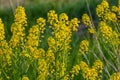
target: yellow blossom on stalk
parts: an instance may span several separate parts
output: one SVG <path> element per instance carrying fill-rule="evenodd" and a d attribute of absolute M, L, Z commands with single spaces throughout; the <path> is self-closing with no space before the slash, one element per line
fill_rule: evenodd
<path fill-rule="evenodd" d="M 11 56 L 12 50 L 8 45 L 7 40 L 6 42 L 5 38 L 4 25 L 1 19 L 0 17 L 0 52 L 2 59 L 1 58 L 2 62 L 2 66 L 4 63 L 4 67 L 11 66 Z"/>
<path fill-rule="evenodd" d="M 25 50 L 21 52 L 22 56 L 24 56 L 24 58 L 30 58 L 30 54 L 26 51 Z"/>
<path fill-rule="evenodd" d="M 101 79 L 103 70 L 103 63 L 99 60 L 97 60 L 93 63 L 95 64 L 91 67 L 96 70 L 98 74 L 98 78 L 96 79 Z"/>
<path fill-rule="evenodd" d="M 23 41 L 25 34 L 22 32 L 26 29 L 20 24 L 18 24 L 14 23 L 13 25 L 12 23 L 11 30 L 11 31 L 13 34 L 10 41 L 9 42 L 11 47 L 14 48 L 18 43 L 23 42 Z"/>
<path fill-rule="evenodd" d="M 84 61 L 81 61 L 79 65 L 82 71 L 85 67 L 89 67 L 88 66 Z"/>
<path fill-rule="evenodd" d="M 102 1 L 101 5 L 106 9 L 110 8 L 109 7 L 109 2 L 108 4 L 107 0 L 102 0 Z"/>
<path fill-rule="evenodd" d="M 47 15 L 48 19 L 48 23 L 49 21 L 51 25 L 53 25 L 57 23 L 58 21 L 58 16 L 55 12 L 54 10 L 50 10 Z"/>
<path fill-rule="evenodd" d="M 98 74 L 94 68 L 91 69 L 86 67 L 86 69 L 85 67 L 82 71 L 83 78 L 87 80 L 96 80 L 98 75 Z"/>
<path fill-rule="evenodd" d="M 118 0 L 118 8 L 120 5 L 120 0 Z"/>
<path fill-rule="evenodd" d="M 40 48 L 39 49 L 35 48 L 34 47 L 33 58 L 36 60 L 45 56 L 45 52 L 44 49 Z"/>
<path fill-rule="evenodd" d="M 120 7 L 118 7 L 118 9 L 117 16 L 119 20 L 120 18 Z"/>
<path fill-rule="evenodd" d="M 117 7 L 115 6 L 112 7 L 112 11 L 114 11 L 115 12 L 117 16 L 118 22 L 120 22 L 120 0 L 118 0 L 118 6 Z"/>
<path fill-rule="evenodd" d="M 114 6 L 113 5 L 111 10 L 114 12 L 117 12 L 118 11 L 118 7 Z"/>
<path fill-rule="evenodd" d="M 48 63 L 52 63 L 52 65 L 55 65 L 55 57 L 53 52 L 50 48 L 47 52 L 46 56 L 46 60 Z"/>
<path fill-rule="evenodd" d="M 77 65 L 73 66 L 72 70 L 70 71 L 71 79 L 75 79 L 73 78 L 78 75 L 79 71 L 85 69 L 83 68 L 87 68 L 89 66 L 83 61 L 82 61 Z"/>
<path fill-rule="evenodd" d="M 114 22 L 118 21 L 117 20 L 116 14 L 112 12 L 109 12 L 105 14 L 104 19 L 107 20 Z"/>
<path fill-rule="evenodd" d="M 23 75 L 22 80 L 28 80 L 30 79 L 26 76 L 24 76 Z"/>
<path fill-rule="evenodd" d="M 63 22 L 64 23 L 68 24 L 68 17 L 66 13 L 61 13 L 59 16 L 59 21 Z"/>
<path fill-rule="evenodd" d="M 3 51 L 6 54 L 7 53 L 7 49 L 9 49 L 8 43 L 6 41 L 5 39 L 4 25 L 0 17 L 0 45 L 1 46 L 0 49 L 1 49 L 1 53 Z M 11 50 L 9 50 L 10 52 Z M 3 49 L 3 50 L 2 49 Z M 5 50 L 6 49 L 6 50 Z M 2 54 L 2 53 L 1 54 Z"/>
<path fill-rule="evenodd" d="M 25 9 L 21 6 L 19 6 L 15 11 L 15 23 L 20 24 L 26 26 L 27 25 L 27 21 L 25 20 L 27 20 L 25 12 Z"/>
<path fill-rule="evenodd" d="M 49 73 L 55 75 L 55 68 L 54 70 L 55 64 L 55 57 L 53 51 L 50 49 L 48 49 L 48 50 L 45 57 L 46 58 L 46 62 L 49 68 Z"/>
<path fill-rule="evenodd" d="M 49 37 L 47 43 L 48 41 L 49 49 L 55 50 L 55 41 L 53 37 Z"/>
<path fill-rule="evenodd" d="M 62 80 L 70 80 L 69 77 L 71 77 L 67 74 Z"/>
<path fill-rule="evenodd" d="M 77 18 L 75 18 L 70 21 L 69 22 L 67 14 L 63 13 L 62 12 L 59 16 L 59 20 L 57 17 L 52 16 L 52 14 L 56 15 L 55 14 L 55 11 L 54 13 L 50 14 L 49 12 L 49 18 L 50 16 L 54 17 L 53 19 L 51 18 L 52 19 L 48 18 L 48 20 L 49 22 L 52 27 L 51 29 L 53 30 L 52 34 L 53 35 L 49 37 L 48 40 L 48 46 L 49 46 L 48 50 L 52 50 L 53 53 L 58 55 L 56 55 L 57 58 L 56 59 L 57 61 L 55 62 L 56 68 L 56 74 L 55 72 L 56 79 L 58 79 L 64 76 L 66 71 L 67 63 L 66 65 L 67 61 L 67 57 L 66 57 L 68 54 L 70 50 L 70 46 L 71 48 L 70 44 L 72 35 L 72 31 L 74 31 L 78 29 L 76 28 L 80 25 L 78 25 L 79 21 Z"/>
<path fill-rule="evenodd" d="M 82 54 L 83 54 L 89 50 L 88 46 L 89 48 L 89 42 L 87 40 L 83 40 L 80 44 L 79 48 L 79 52 Z"/>
<path fill-rule="evenodd" d="M 13 48 L 19 44 L 23 45 L 25 33 L 24 34 L 25 28 L 25 27 L 27 24 L 27 20 L 25 12 L 25 9 L 21 6 L 19 6 L 15 11 L 15 21 L 12 25 L 11 27 L 11 31 L 13 34 L 9 42 L 11 47 Z"/>
<path fill-rule="evenodd" d="M 0 17 L 0 41 L 4 40 L 5 36 L 4 37 L 5 34 L 4 29 L 4 25 Z"/>
<path fill-rule="evenodd" d="M 100 60 L 96 60 L 94 63 L 94 66 L 91 67 L 93 68 L 100 72 L 101 74 L 103 69 L 103 64 Z"/>
<path fill-rule="evenodd" d="M 48 75 L 49 75 L 48 68 L 48 66 L 45 60 L 46 59 L 39 59 L 38 62 L 38 69 L 37 67 L 38 75 L 37 80 L 46 80 Z"/>
<path fill-rule="evenodd" d="M 91 28 L 89 28 L 88 31 L 89 33 L 94 34 L 95 32 L 95 30 Z"/>
<path fill-rule="evenodd" d="M 78 18 L 73 18 L 73 20 L 72 18 L 69 24 L 69 25 L 72 30 L 73 31 L 77 31 L 79 26 L 80 20 L 79 22 Z"/>
<path fill-rule="evenodd" d="M 120 80 L 120 72 L 116 72 L 118 73 L 114 73 L 110 76 L 110 80 Z"/>
<path fill-rule="evenodd" d="M 107 1 L 105 0 L 103 0 L 101 4 L 99 5 L 97 5 L 96 11 L 96 15 L 97 13 L 98 17 L 103 18 L 105 13 L 109 12 L 110 10 L 109 9 L 109 5 Z"/>
<path fill-rule="evenodd" d="M 38 18 L 37 21 L 38 26 L 39 24 L 39 29 L 40 33 L 42 33 L 43 34 L 45 29 L 46 21 L 44 18 Z"/>
<path fill-rule="evenodd" d="M 113 31 L 111 27 L 109 26 L 104 22 L 100 22 L 99 27 L 100 25 L 100 30 L 102 37 L 106 40 L 106 44 L 108 42 L 112 44 L 119 44 L 120 42 L 119 43 L 119 38 L 118 34 L 114 31 Z"/>
<path fill-rule="evenodd" d="M 32 47 L 38 47 L 39 34 L 39 26 L 38 25 L 34 25 L 31 29 L 30 27 L 29 34 L 27 37 L 27 44 L 29 48 Z"/>
<path fill-rule="evenodd" d="M 64 61 L 61 65 L 60 77 L 65 75 L 66 69 L 66 67 Z"/>
<path fill-rule="evenodd" d="M 3 55 L 2 49 L 0 47 L 0 56 Z"/>
<path fill-rule="evenodd" d="M 91 25 L 91 21 L 89 16 L 87 14 L 83 14 L 82 19 L 83 23 L 87 26 L 90 26 Z"/>
<path fill-rule="evenodd" d="M 79 72 L 81 69 L 79 65 L 75 65 L 75 67 L 74 65 L 71 71 L 70 70 L 71 76 L 72 80 L 75 76 L 77 76 Z"/>

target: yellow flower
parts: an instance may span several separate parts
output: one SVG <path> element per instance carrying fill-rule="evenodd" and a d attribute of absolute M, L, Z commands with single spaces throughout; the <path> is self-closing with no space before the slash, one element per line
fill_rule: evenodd
<path fill-rule="evenodd" d="M 89 50 L 88 46 L 89 48 L 89 42 L 87 40 L 83 40 L 80 44 L 79 48 L 79 52 L 82 54 L 83 54 Z"/>
<path fill-rule="evenodd" d="M 45 29 L 46 21 L 44 18 L 38 18 L 37 20 L 37 24 L 39 25 L 40 34 L 41 32 L 43 34 Z"/>
<path fill-rule="evenodd" d="M 47 15 L 48 19 L 48 23 L 49 21 L 51 25 L 53 25 L 57 23 L 58 21 L 58 16 L 55 12 L 54 10 L 50 10 Z"/>
<path fill-rule="evenodd" d="M 118 7 L 114 6 L 112 6 L 112 10 L 113 12 L 117 12 L 118 11 Z"/>
<path fill-rule="evenodd" d="M 30 79 L 26 76 L 24 76 L 23 75 L 22 80 L 28 80 Z"/>
<path fill-rule="evenodd" d="M 84 73 L 82 74 L 85 79 L 88 80 L 97 80 L 97 78 L 98 74 L 94 68 L 90 69 L 91 68 L 84 68 L 82 72 Z"/>
<path fill-rule="evenodd" d="M 79 22 L 78 18 L 73 18 L 73 20 L 72 18 L 69 24 L 69 25 L 72 30 L 73 31 L 77 31 L 79 26 L 80 20 Z"/>
<path fill-rule="evenodd" d="M 108 42 L 112 44 L 120 44 L 118 35 L 115 31 L 114 32 L 110 26 L 109 26 L 104 22 L 100 22 L 99 27 L 100 25 L 100 31 L 102 36 L 106 41 L 107 44 Z"/>
<path fill-rule="evenodd" d="M 48 66 L 45 60 L 43 59 L 39 59 L 38 61 L 38 65 L 37 72 L 38 70 L 38 75 L 37 79 L 40 80 L 46 80 L 47 77 L 49 73 L 48 72 Z"/>
<path fill-rule="evenodd" d="M 55 65 L 55 57 L 53 51 L 50 49 L 48 49 L 46 56 L 46 61 L 49 63 L 53 63 L 51 64 Z"/>
<path fill-rule="evenodd" d="M 115 13 L 109 12 L 107 13 L 106 13 L 104 17 L 105 21 L 110 20 L 108 21 L 116 22 L 117 21 L 117 17 Z"/>
<path fill-rule="evenodd" d="M 98 74 L 98 78 L 96 79 L 101 79 L 103 70 L 103 63 L 99 60 L 97 60 L 93 63 L 95 64 L 91 67 L 96 70 Z"/>
<path fill-rule="evenodd" d="M 110 76 L 110 80 L 120 80 L 120 72 L 116 72 L 118 73 L 114 73 Z"/>
<path fill-rule="evenodd" d="M 79 72 L 81 69 L 79 65 L 75 65 L 75 67 L 74 65 L 71 71 L 70 70 L 71 76 L 72 80 L 75 76 L 77 76 Z"/>
<path fill-rule="evenodd" d="M 33 47 L 37 47 L 38 46 L 39 34 L 39 27 L 39 26 L 37 25 L 33 26 L 31 29 L 30 27 L 29 34 L 27 37 L 28 41 L 27 39 L 27 45 Z"/>
<path fill-rule="evenodd" d="M 68 17 L 66 13 L 61 13 L 59 16 L 59 21 L 60 21 L 67 24 L 68 22 Z"/>
<path fill-rule="evenodd" d="M 105 0 L 103 0 L 101 4 L 99 5 L 97 5 L 96 12 L 96 13 L 98 16 L 98 17 L 103 19 L 104 18 L 104 14 L 108 13 L 110 10 L 109 9 L 109 5 L 107 1 Z"/>
<path fill-rule="evenodd" d="M 4 25 L 0 17 L 0 41 L 4 40 L 5 36 L 4 37 L 5 34 L 4 29 Z"/>
<path fill-rule="evenodd" d="M 89 33 L 94 34 L 95 32 L 95 30 L 90 28 L 88 29 Z"/>
<path fill-rule="evenodd" d="M 26 26 L 27 24 L 27 20 L 25 12 L 25 9 L 21 6 L 19 6 L 15 11 L 15 23 L 20 24 Z"/>
<path fill-rule="evenodd" d="M 82 19 L 83 23 L 87 26 L 91 26 L 91 21 L 88 15 L 87 14 L 83 14 Z"/>

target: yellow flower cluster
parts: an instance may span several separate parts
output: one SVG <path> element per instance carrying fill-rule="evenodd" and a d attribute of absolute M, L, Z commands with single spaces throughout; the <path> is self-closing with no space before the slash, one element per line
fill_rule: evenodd
<path fill-rule="evenodd" d="M 102 0 L 102 3 L 98 5 L 97 4 L 96 13 L 97 14 L 99 18 L 103 18 L 106 13 L 109 12 L 109 5 L 107 1 L 106 0 Z"/>
<path fill-rule="evenodd" d="M 111 22 L 116 22 L 117 21 L 117 17 L 115 13 L 111 12 L 107 12 L 104 17 L 104 20 L 113 21 Z"/>
<path fill-rule="evenodd" d="M 87 26 L 90 26 L 91 25 L 91 21 L 88 15 L 87 14 L 83 14 L 82 19 L 83 23 Z"/>
<path fill-rule="evenodd" d="M 54 38 L 53 37 L 49 37 L 48 40 L 49 49 L 57 51 L 56 50 L 55 43 L 56 45 Z"/>
<path fill-rule="evenodd" d="M 17 46 L 18 43 L 24 45 L 22 44 L 24 41 L 25 32 L 24 34 L 25 26 L 27 26 L 27 21 L 25 20 L 27 20 L 25 12 L 25 9 L 21 6 L 20 6 L 16 9 L 15 14 L 15 21 L 12 25 L 11 27 L 11 31 L 13 34 L 11 40 L 9 42 L 11 47 L 14 48 L 16 46 Z"/>
<path fill-rule="evenodd" d="M 89 50 L 89 42 L 87 40 L 83 40 L 80 44 L 79 48 L 79 52 L 82 54 L 83 54 Z"/>
<path fill-rule="evenodd" d="M 35 49 L 32 55 L 30 55 L 34 57 L 32 58 L 36 60 L 41 58 L 45 56 L 45 52 L 44 49 L 40 48 L 39 49 Z"/>
<path fill-rule="evenodd" d="M 49 74 L 48 70 L 48 66 L 45 60 L 43 59 L 39 59 L 38 64 L 38 69 L 37 67 L 38 73 L 38 75 L 37 80 L 46 80 L 46 79 Z"/>
<path fill-rule="evenodd" d="M 27 45 L 31 52 L 33 52 L 36 47 L 36 50 L 39 44 L 40 41 L 41 43 L 41 37 L 39 37 L 43 35 L 41 34 L 43 34 L 45 29 L 46 21 L 44 18 L 38 18 L 37 21 L 37 25 L 34 25 L 31 29 L 30 27 L 29 33 L 27 37 Z"/>
<path fill-rule="evenodd" d="M 95 30 L 91 28 L 88 28 L 88 32 L 91 34 L 94 34 L 95 32 Z"/>
<path fill-rule="evenodd" d="M 12 50 L 9 46 L 6 40 L 5 41 L 5 36 L 4 25 L 0 17 L 0 61 L 2 68 L 2 69 L 0 68 L 0 75 L 4 72 L 1 70 L 4 69 L 5 74 L 6 73 L 10 71 L 11 69 L 8 68 L 11 67 L 12 63 L 11 59 L 12 51 Z M 9 79 L 9 75 L 6 75 L 7 79 Z M 4 78 L 0 76 L 0 78 L 3 80 L 2 78 Z"/>
<path fill-rule="evenodd" d="M 73 31 L 77 31 L 79 26 L 80 20 L 79 22 L 78 18 L 74 18 L 72 19 L 71 19 L 70 23 L 69 23 L 72 30 Z"/>
<path fill-rule="evenodd" d="M 26 29 L 20 24 L 15 24 L 17 23 L 13 24 L 12 23 L 11 30 L 11 31 L 13 34 L 9 43 L 10 43 L 10 45 L 13 49 L 15 46 L 19 46 L 17 44 L 21 43 L 20 44 L 23 42 L 25 34 L 22 32 Z"/>
<path fill-rule="evenodd" d="M 28 80 L 30 79 L 26 76 L 24 76 L 23 75 L 22 80 Z"/>
<path fill-rule="evenodd" d="M 54 70 L 55 64 L 55 57 L 53 52 L 50 48 L 47 52 L 45 57 L 47 65 L 48 65 L 49 69 L 50 70 L 48 70 L 51 75 L 55 75 L 55 68 Z"/>
<path fill-rule="evenodd" d="M 45 25 L 39 25 L 41 26 L 35 25 L 31 28 L 30 27 L 29 33 L 27 37 L 27 42 L 26 40 L 27 45 L 28 46 L 26 46 L 29 51 L 31 51 L 28 53 L 32 55 L 30 56 L 33 56 L 35 60 L 40 58 L 44 56 L 45 54 L 45 53 L 44 49 L 40 48 L 38 48 L 39 44 L 40 40 L 41 42 L 40 35 L 40 34 L 44 33 L 44 28 L 40 30 L 40 28 L 44 26 Z"/>
<path fill-rule="evenodd" d="M 37 25 L 38 23 L 40 33 L 43 34 L 45 29 L 46 21 L 44 18 L 38 18 L 37 21 Z"/>
<path fill-rule="evenodd" d="M 59 50 L 57 49 L 62 50 L 66 47 L 66 49 L 70 48 L 70 46 L 68 46 L 71 41 L 70 39 L 71 37 L 72 31 L 76 31 L 78 26 L 79 20 L 76 18 L 75 18 L 70 21 L 68 21 L 68 17 L 67 14 L 63 13 L 62 12 L 59 16 L 59 20 L 57 14 L 56 15 L 55 11 L 52 10 L 48 12 L 48 21 L 51 25 L 53 27 L 50 27 L 54 30 L 53 31 L 52 33 L 53 37 L 49 37 L 48 40 L 49 47 L 51 47 L 55 50 L 56 49 L 57 50 Z"/>
<path fill-rule="evenodd" d="M 112 44 L 119 44 L 119 38 L 118 34 L 114 31 L 113 31 L 111 27 L 109 26 L 104 22 L 100 22 L 99 24 L 100 28 L 100 31 L 103 38 L 105 39 L 106 43 L 108 42 Z"/>
<path fill-rule="evenodd" d="M 112 11 L 109 9 L 109 3 L 107 2 L 107 0 L 103 0 L 101 4 L 97 6 L 97 8 L 96 8 L 96 12 L 99 18 L 100 19 L 106 22 L 107 21 L 117 22 L 117 17 L 118 17 L 118 15 L 116 16 L 116 14 L 115 14 L 116 12 L 118 12 L 118 8 L 115 6 L 112 7 Z M 112 12 L 112 11 L 114 11 Z M 115 12 L 115 13 L 114 12 Z M 118 13 L 117 13 L 118 14 Z"/>
<path fill-rule="evenodd" d="M 75 75 L 77 76 L 79 73 L 79 72 L 81 69 L 79 65 L 77 65 L 73 66 L 73 67 L 70 73 L 71 73 L 71 77 L 72 79 L 76 76 Z"/>
<path fill-rule="evenodd" d="M 114 73 L 110 76 L 110 80 L 120 80 L 120 72 L 116 72 L 118 73 Z"/>
<path fill-rule="evenodd" d="M 46 56 L 46 60 L 48 63 L 48 64 L 52 63 L 52 65 L 55 65 L 55 58 L 54 54 L 50 48 L 47 52 Z"/>
<path fill-rule="evenodd" d="M 59 21 L 64 23 L 68 24 L 68 17 L 66 13 L 61 13 L 59 16 Z"/>
<path fill-rule="evenodd" d="M 33 47 L 38 47 L 39 34 L 39 26 L 38 25 L 34 25 L 31 29 L 30 27 L 29 34 L 27 37 L 27 44 L 30 49 L 30 51 L 34 51 L 30 48 Z"/>
<path fill-rule="evenodd" d="M 50 10 L 47 15 L 48 17 L 48 23 L 49 21 L 51 25 L 56 24 L 58 21 L 58 16 L 55 12 L 54 10 Z"/>
<path fill-rule="evenodd" d="M 87 14 L 83 14 L 82 19 L 83 22 L 86 27 L 88 27 L 88 31 L 90 34 L 94 34 L 95 32 L 95 30 L 93 26 L 92 27 L 92 23 L 89 16 Z"/>
<path fill-rule="evenodd" d="M 97 60 L 93 63 L 95 64 L 91 67 L 97 71 L 98 75 L 97 80 L 98 78 L 98 80 L 102 78 L 103 67 L 103 63 L 99 60 Z"/>
<path fill-rule="evenodd" d="M 25 12 L 25 9 L 21 6 L 20 6 L 16 9 L 15 14 L 15 22 L 16 24 L 20 24 L 26 26 L 27 24 L 27 20 Z"/>
<path fill-rule="evenodd" d="M 118 0 L 118 6 L 112 6 L 112 11 L 116 13 L 116 16 L 118 20 L 119 23 L 120 21 L 120 0 Z"/>
<path fill-rule="evenodd" d="M 50 24 L 50 29 L 52 29 L 52 34 L 48 39 L 48 46 L 49 46 L 48 50 L 52 50 L 52 51 L 55 55 L 57 62 L 55 62 L 56 68 L 56 74 L 55 74 L 57 79 L 58 79 L 64 76 L 66 71 L 67 63 L 66 65 L 67 61 L 67 57 L 71 48 L 70 44 L 71 40 L 72 34 L 73 31 L 77 31 L 78 26 L 79 26 L 78 24 L 80 23 L 78 19 L 76 18 L 74 18 L 69 21 L 67 14 L 63 13 L 62 12 L 59 16 L 54 12 L 56 11 L 52 10 L 48 12 L 48 21 Z M 68 77 L 67 76 L 65 77 L 64 78 L 64 79 Z"/>
<path fill-rule="evenodd" d="M 82 74 L 85 79 L 88 80 L 97 80 L 97 78 L 98 74 L 94 68 L 90 69 L 91 68 L 84 68 L 83 70 L 83 74 Z"/>
<path fill-rule="evenodd" d="M 73 66 L 73 67 L 70 73 L 71 73 L 71 79 L 74 79 L 75 75 L 77 76 L 80 70 L 82 71 L 82 75 L 85 80 L 100 80 L 102 75 L 103 65 L 103 63 L 99 60 L 97 60 L 93 63 L 95 64 L 91 67 L 93 68 L 89 68 L 87 64 L 85 62 L 81 61 L 79 65 L 77 65 Z M 100 75 L 100 73 L 101 73 L 101 74 Z"/>
<path fill-rule="evenodd" d="M 4 25 L 0 17 L 0 41 L 4 40 L 5 36 L 3 35 L 5 35 L 4 30 Z"/>

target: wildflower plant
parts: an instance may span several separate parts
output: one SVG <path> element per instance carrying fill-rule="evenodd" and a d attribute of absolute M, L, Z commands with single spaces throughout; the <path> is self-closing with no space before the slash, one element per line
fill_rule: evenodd
<path fill-rule="evenodd" d="M 82 19 L 82 21 L 86 26 L 90 35 L 94 36 L 92 37 L 88 36 L 89 38 L 84 39 L 80 41 L 78 48 L 76 48 L 76 52 L 73 51 L 74 45 L 73 47 L 72 43 L 74 39 L 72 39 L 73 35 L 74 32 L 78 31 L 78 27 L 80 23 L 79 19 L 77 18 L 69 19 L 68 15 L 66 13 L 62 13 L 58 15 L 54 10 L 50 10 L 47 14 L 47 19 L 45 19 L 41 17 L 36 20 L 36 24 L 32 26 L 30 28 L 28 24 L 27 23 L 27 18 L 25 13 L 25 9 L 21 6 L 18 7 L 15 12 L 15 17 L 14 21 L 11 26 L 11 29 L 12 35 L 9 41 L 7 40 L 6 39 L 5 33 L 4 24 L 0 18 L 0 71 L 0 79 L 3 80 L 17 80 L 15 79 L 22 80 L 110 80 L 119 80 L 120 78 L 120 54 L 119 47 L 120 43 L 119 34 L 120 31 L 119 26 L 119 17 L 120 0 L 119 1 L 117 6 L 110 7 L 108 2 L 106 1 L 108 0 L 102 0 L 102 2 L 98 5 L 96 9 L 96 13 L 99 19 L 99 22 L 97 28 L 96 28 L 91 20 L 91 19 L 88 14 L 83 14 Z M 47 32 L 48 30 L 49 30 L 48 35 Z M 29 27 L 27 30 L 26 27 Z M 46 40 L 47 42 L 43 41 Z"/>

